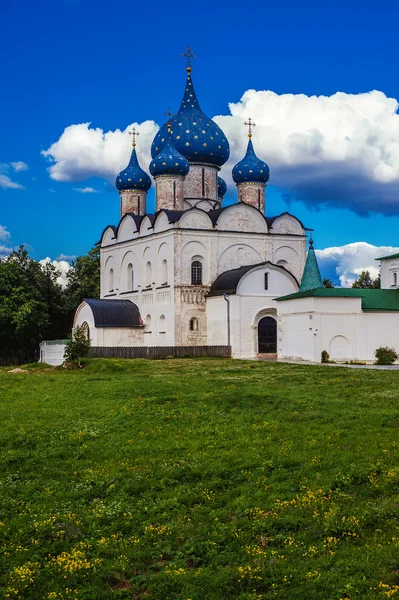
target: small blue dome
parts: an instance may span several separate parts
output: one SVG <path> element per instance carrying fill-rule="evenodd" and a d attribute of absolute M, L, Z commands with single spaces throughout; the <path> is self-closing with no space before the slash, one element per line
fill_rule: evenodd
<path fill-rule="evenodd" d="M 270 174 L 269 166 L 255 155 L 251 138 L 248 143 L 246 155 L 242 160 L 235 165 L 232 171 L 233 180 L 236 184 L 249 182 L 252 183 L 265 183 L 269 180 Z"/>
<path fill-rule="evenodd" d="M 188 160 L 181 154 L 177 150 L 174 146 L 171 138 L 171 134 L 167 132 L 166 135 L 166 143 L 160 153 L 152 159 L 149 168 L 151 173 L 154 177 L 162 175 L 170 175 L 185 176 L 189 172 L 190 166 Z"/>
<path fill-rule="evenodd" d="M 139 165 L 135 148 L 133 148 L 129 164 L 126 168 L 117 175 L 115 185 L 119 191 L 132 189 L 148 191 L 151 186 L 151 180 L 149 176 Z"/>
<path fill-rule="evenodd" d="M 219 176 L 218 177 L 218 196 L 219 198 L 223 198 L 227 191 L 227 185 L 225 181 Z"/>
<path fill-rule="evenodd" d="M 228 160 L 230 153 L 229 143 L 223 132 L 216 123 L 202 112 L 197 99 L 189 70 L 183 99 L 177 114 L 172 116 L 170 120 L 172 129 L 172 140 L 176 149 L 192 163 L 209 164 L 220 167 Z M 156 135 L 152 144 L 151 153 L 153 158 L 163 149 L 167 138 L 167 123 L 165 123 Z"/>

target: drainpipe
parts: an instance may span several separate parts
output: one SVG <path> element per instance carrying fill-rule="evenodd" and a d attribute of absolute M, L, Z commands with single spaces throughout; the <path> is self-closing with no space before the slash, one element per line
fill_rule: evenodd
<path fill-rule="evenodd" d="M 230 325 L 230 302 L 228 294 L 224 293 L 223 298 L 224 296 L 224 299 L 227 303 L 227 345 L 230 346 L 231 346 L 231 342 Z"/>

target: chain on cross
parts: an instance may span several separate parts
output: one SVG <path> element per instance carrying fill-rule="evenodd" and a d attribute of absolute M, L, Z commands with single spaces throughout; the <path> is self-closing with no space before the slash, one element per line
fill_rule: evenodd
<path fill-rule="evenodd" d="M 196 56 L 192 51 L 192 50 L 190 46 L 188 46 L 184 53 L 182 53 L 181 57 L 186 57 L 187 59 L 187 71 L 191 71 L 191 60 L 196 58 Z"/>
<path fill-rule="evenodd" d="M 252 137 L 252 128 L 256 126 L 256 125 L 252 120 L 250 116 L 248 119 L 248 121 L 244 122 L 244 125 L 248 127 L 248 136 L 250 140 Z"/>
<path fill-rule="evenodd" d="M 137 128 L 133 127 L 132 131 L 128 132 L 132 137 L 132 145 L 134 149 L 136 146 L 136 137 L 140 135 L 140 133 L 135 129 Z"/>

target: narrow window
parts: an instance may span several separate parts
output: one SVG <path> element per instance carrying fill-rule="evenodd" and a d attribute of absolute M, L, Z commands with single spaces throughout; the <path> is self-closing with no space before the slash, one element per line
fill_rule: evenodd
<path fill-rule="evenodd" d="M 162 278 L 161 276 L 162 281 L 162 285 L 167 285 L 168 280 L 167 267 L 167 262 L 168 261 L 164 260 L 162 262 Z"/>
<path fill-rule="evenodd" d="M 140 195 L 138 195 L 137 199 L 138 205 L 137 214 L 140 215 Z"/>
<path fill-rule="evenodd" d="M 166 320 L 164 315 L 161 315 L 159 321 L 159 333 L 166 333 Z"/>
<path fill-rule="evenodd" d="M 89 326 L 87 322 L 84 322 L 82 325 L 82 329 L 85 335 L 85 338 L 88 340 L 90 340 L 90 330 Z"/>
<path fill-rule="evenodd" d="M 114 270 L 111 268 L 109 272 L 109 292 L 113 292 L 114 290 Z"/>
<path fill-rule="evenodd" d="M 145 324 L 145 328 L 147 331 L 151 330 L 151 315 L 148 314 L 146 317 Z"/>
<path fill-rule="evenodd" d="M 190 320 L 190 331 L 198 331 L 198 319 L 194 317 Z"/>
<path fill-rule="evenodd" d="M 173 185 L 173 205 L 175 209 L 176 206 L 176 183 L 174 180 Z"/>
<path fill-rule="evenodd" d="M 205 197 L 205 170 L 206 169 L 202 168 L 202 197 Z"/>
<path fill-rule="evenodd" d="M 202 264 L 198 261 L 196 260 L 192 262 L 191 267 L 191 284 L 194 285 L 202 285 Z"/>
<path fill-rule="evenodd" d="M 268 282 L 269 284 L 268 277 L 268 273 L 264 273 L 264 289 L 267 290 L 268 290 Z"/>
<path fill-rule="evenodd" d="M 261 206 L 260 201 L 261 203 L 260 196 L 260 190 L 258 187 L 258 208 L 259 212 L 261 210 Z"/>
<path fill-rule="evenodd" d="M 393 285 L 395 285 L 396 287 L 397 283 L 397 274 L 395 271 L 393 274 Z"/>
<path fill-rule="evenodd" d="M 133 265 L 130 263 L 129 262 L 127 269 L 127 284 L 126 291 L 133 291 L 134 287 L 134 276 Z"/>
<path fill-rule="evenodd" d="M 146 287 L 150 287 L 151 285 L 151 274 L 152 276 L 151 262 L 147 262 L 146 265 Z"/>

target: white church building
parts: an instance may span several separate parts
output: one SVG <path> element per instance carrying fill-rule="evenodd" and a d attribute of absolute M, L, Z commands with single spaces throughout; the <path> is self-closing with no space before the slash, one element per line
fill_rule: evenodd
<path fill-rule="evenodd" d="M 227 186 L 217 173 L 230 156 L 229 143 L 219 126 L 202 112 L 194 88 L 189 63 L 182 103 L 176 115 L 171 115 L 155 136 L 151 150 L 152 160 L 149 167 L 156 189 L 156 211 L 149 215 L 146 209 L 147 193 L 152 184 L 151 178 L 139 165 L 136 150 L 136 134 L 133 130 L 133 147 L 129 165 L 115 178 L 120 197 L 120 220 L 117 226 L 106 226 L 101 238 L 101 299 L 87 299 L 77 308 L 73 326 L 84 325 L 93 346 L 123 347 L 136 346 L 205 346 L 230 345 L 233 357 L 254 358 L 260 355 L 275 355 L 281 358 L 300 358 L 319 363 L 322 349 L 338 360 L 373 360 L 374 349 L 382 345 L 399 346 L 397 339 L 399 321 L 398 256 L 382 260 L 382 290 L 324 289 L 311 241 L 307 253 L 307 232 L 303 224 L 293 215 L 266 216 L 266 188 L 270 173 L 268 165 L 256 156 L 252 140 L 252 121 L 248 118 L 248 144 L 245 156 L 234 168 L 232 174 L 237 187 L 237 203 L 227 206 L 222 205 Z"/>

